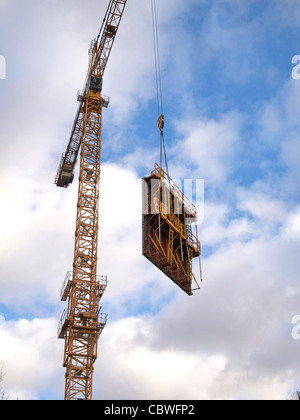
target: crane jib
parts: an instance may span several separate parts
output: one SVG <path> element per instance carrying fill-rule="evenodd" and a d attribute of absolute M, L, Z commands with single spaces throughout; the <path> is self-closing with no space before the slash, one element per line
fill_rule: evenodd
<path fill-rule="evenodd" d="M 106 21 L 102 28 L 102 33 L 99 34 L 97 39 L 98 45 L 97 44 L 98 51 L 93 64 L 92 71 L 93 74 L 97 74 L 102 77 L 104 73 L 106 66 L 119 26 L 124 10 L 127 0 L 118 0 L 114 1 L 111 1 L 108 12 L 106 16 Z"/>
<path fill-rule="evenodd" d="M 104 73 L 114 42 L 121 20 L 127 0 L 110 0 L 110 2 L 97 39 L 93 40 L 89 51 L 90 55 L 90 64 L 88 69 L 87 76 L 83 89 L 78 96 L 79 106 L 76 114 L 69 141 L 65 153 L 62 155 L 55 180 L 55 184 L 59 187 L 67 188 L 72 182 L 74 178 L 74 172 L 81 143 L 83 123 L 82 125 L 83 118 L 85 98 L 89 90 L 102 91 L 102 80 Z M 103 101 L 103 106 L 107 107 L 108 103 L 107 97 L 102 97 Z"/>

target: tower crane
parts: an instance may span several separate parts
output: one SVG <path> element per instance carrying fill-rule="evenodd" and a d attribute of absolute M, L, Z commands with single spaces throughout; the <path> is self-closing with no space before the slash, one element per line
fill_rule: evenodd
<path fill-rule="evenodd" d="M 127 0 L 110 0 L 98 37 L 93 40 L 90 45 L 88 70 L 83 90 L 78 92 L 77 100 L 79 104 L 72 129 L 70 138 L 65 152 L 62 156 L 55 180 L 55 184 L 59 187 L 67 188 L 73 181 L 76 162 L 80 150 L 80 161 L 78 195 L 73 268 L 66 276 L 61 292 L 61 301 L 68 301 L 68 306 L 61 318 L 58 328 L 58 337 L 65 340 L 63 365 L 66 369 L 65 380 L 65 400 L 91 400 L 93 379 L 94 363 L 97 358 L 98 339 L 107 321 L 107 315 L 101 313 L 100 300 L 105 290 L 107 283 L 106 276 L 97 276 L 99 211 L 101 148 L 102 110 L 109 105 L 109 98 L 102 95 L 102 83 L 104 73 L 123 14 Z"/>

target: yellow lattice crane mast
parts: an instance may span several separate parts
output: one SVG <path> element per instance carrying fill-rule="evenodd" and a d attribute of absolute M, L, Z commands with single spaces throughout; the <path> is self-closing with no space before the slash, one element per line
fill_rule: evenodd
<path fill-rule="evenodd" d="M 68 273 L 61 291 L 61 300 L 68 301 L 68 307 L 63 314 L 58 329 L 58 337 L 65 339 L 65 345 L 63 365 L 66 369 L 65 379 L 65 400 L 78 399 L 91 400 L 94 365 L 97 355 L 97 349 L 98 339 L 107 321 L 107 315 L 101 313 L 100 301 L 107 284 L 107 277 L 97 275 L 99 211 L 98 213 L 100 191 L 99 187 L 100 175 L 101 149 L 102 109 L 108 106 L 109 99 L 101 94 L 103 75 L 119 26 L 127 0 L 110 0 L 108 8 L 98 37 L 92 41 L 89 51 L 89 67 L 83 90 L 78 93 L 79 108 L 76 115 L 69 142 L 66 151 L 63 155 L 59 166 L 55 182 L 58 187 L 68 187 L 74 178 L 74 170 L 78 154 L 81 148 L 80 159 L 79 181 L 73 269 Z"/>

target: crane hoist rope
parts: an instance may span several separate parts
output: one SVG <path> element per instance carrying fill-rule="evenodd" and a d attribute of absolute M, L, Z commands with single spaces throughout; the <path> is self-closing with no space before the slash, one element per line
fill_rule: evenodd
<path fill-rule="evenodd" d="M 147 259 L 186 293 L 191 296 L 194 290 L 200 289 L 199 283 L 193 271 L 193 258 L 199 258 L 200 278 L 202 282 L 201 260 L 201 245 L 198 238 L 197 219 L 197 208 L 184 194 L 181 188 L 174 183 L 169 174 L 164 136 L 165 117 L 163 109 L 162 86 L 160 66 L 160 60 L 156 0 L 151 0 L 154 48 L 154 55 L 156 80 L 158 118 L 158 127 L 160 131 L 160 166 L 155 162 L 154 169 L 149 176 L 143 177 L 142 189 L 143 193 L 142 200 L 143 206 L 142 229 L 143 233 L 142 246 L 142 253 Z M 162 168 L 164 154 L 166 169 Z"/>
<path fill-rule="evenodd" d="M 159 39 L 158 34 L 157 13 L 156 4 L 156 0 L 151 0 L 152 16 L 153 37 L 154 49 L 155 70 L 156 76 L 157 101 L 158 111 L 158 117 L 163 114 L 163 107 L 162 86 L 161 79 L 160 62 Z"/>
<path fill-rule="evenodd" d="M 155 70 L 156 78 L 157 103 L 158 113 L 158 127 L 160 131 L 160 166 L 162 169 L 163 159 L 163 154 L 167 173 L 169 176 L 168 164 L 167 159 L 165 142 L 164 137 L 164 131 L 165 120 L 163 104 L 162 86 L 161 73 L 160 57 L 159 42 L 158 30 L 157 15 L 156 0 L 151 0 L 152 18 L 153 33 L 154 53 Z"/>

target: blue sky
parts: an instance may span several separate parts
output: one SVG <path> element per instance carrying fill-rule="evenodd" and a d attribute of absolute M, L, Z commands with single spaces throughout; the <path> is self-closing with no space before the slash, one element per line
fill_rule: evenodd
<path fill-rule="evenodd" d="M 159 158 L 159 134 L 156 124 L 157 114 L 150 0 L 129 0 L 105 75 L 103 93 L 111 97 L 110 108 L 104 112 L 99 245 L 99 274 L 108 275 L 109 284 L 102 301 L 103 311 L 109 313 L 109 322 L 102 335 L 96 367 L 94 395 L 96 399 L 286 399 L 299 386 L 299 341 L 292 339 L 292 318 L 300 313 L 299 263 L 300 229 L 299 159 L 300 155 L 300 81 L 292 78 L 292 58 L 300 53 L 300 4 L 292 0 L 165 0 L 157 3 L 158 14 L 163 94 L 166 123 L 165 136 L 171 177 L 178 179 L 205 179 L 205 217 L 199 228 L 202 250 L 203 286 L 192 298 L 187 297 L 141 255 L 141 177 L 148 175 Z M 53 185 L 60 156 L 66 146 L 76 109 L 76 91 L 82 87 L 88 62 L 87 52 L 91 39 L 96 36 L 108 2 L 69 0 L 0 0 L 0 55 L 6 58 L 6 80 L 0 79 L 0 194 L 1 200 L 0 217 L 0 361 L 5 363 L 5 389 L 12 399 L 59 399 L 63 398 L 64 372 L 62 366 L 63 342 L 56 339 L 56 327 L 65 305 L 59 302 L 59 291 L 65 275 L 72 265 L 77 183 L 62 191 Z"/>

